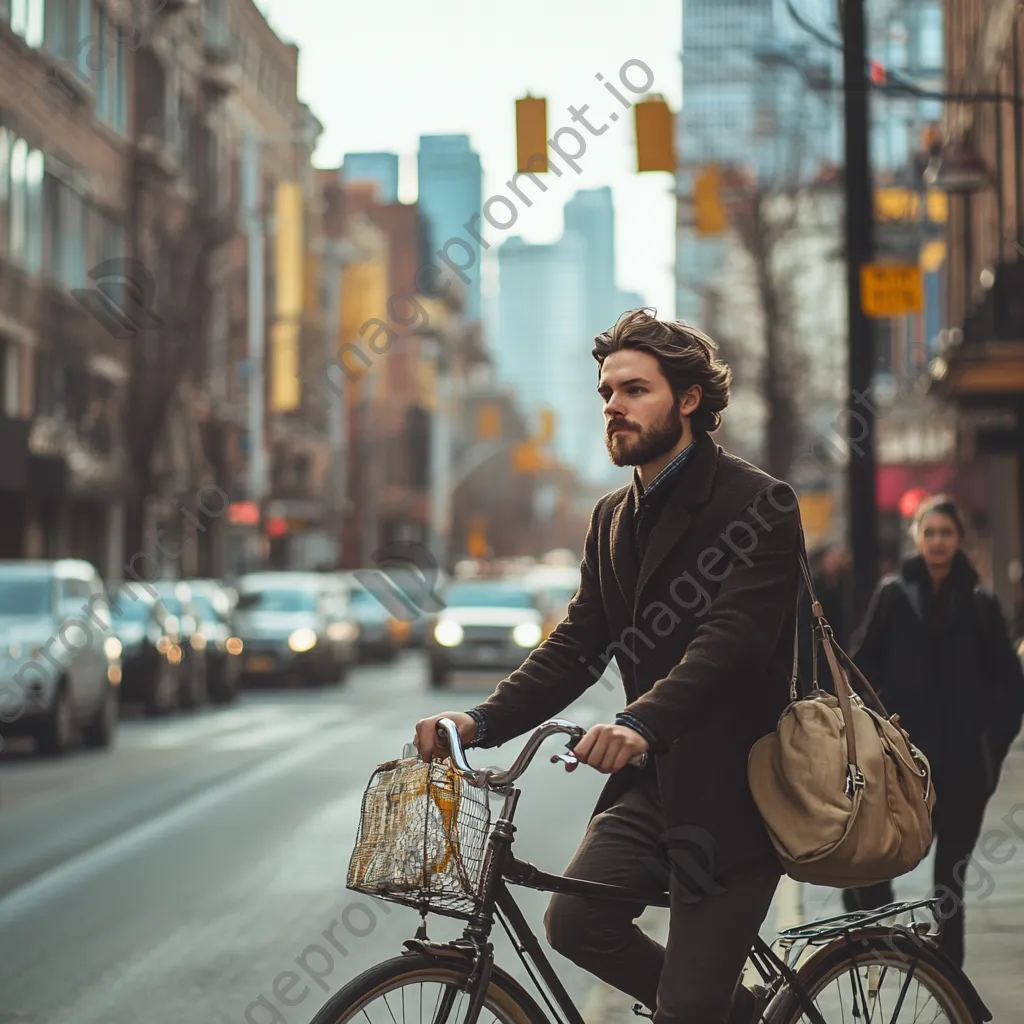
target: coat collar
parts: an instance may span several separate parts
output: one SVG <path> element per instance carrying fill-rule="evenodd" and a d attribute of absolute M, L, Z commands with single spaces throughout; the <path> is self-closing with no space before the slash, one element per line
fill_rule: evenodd
<path fill-rule="evenodd" d="M 685 470 L 665 485 L 672 488 L 667 504 L 654 528 L 647 545 L 642 565 L 637 566 L 633 538 L 633 519 L 636 513 L 634 486 L 624 488 L 612 513 L 611 524 L 610 551 L 614 575 L 627 604 L 634 607 L 646 583 L 685 534 L 692 521 L 690 509 L 706 502 L 710 495 L 721 449 L 707 434 L 696 438 Z"/>

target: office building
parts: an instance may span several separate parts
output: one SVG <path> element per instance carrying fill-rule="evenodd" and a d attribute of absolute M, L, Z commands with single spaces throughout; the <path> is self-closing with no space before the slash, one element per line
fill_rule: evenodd
<path fill-rule="evenodd" d="M 373 182 L 377 187 L 376 200 L 382 204 L 390 204 L 398 202 L 399 177 L 399 158 L 397 154 L 384 152 L 345 153 L 341 174 L 343 181 L 350 183 L 358 183 Z"/>
<path fill-rule="evenodd" d="M 466 286 L 467 298 L 466 318 L 470 321 L 479 321 L 481 314 L 481 246 L 464 227 L 471 218 L 482 211 L 482 169 L 479 154 L 473 152 L 468 135 L 432 135 L 420 137 L 418 157 L 418 205 L 426 220 L 429 239 L 429 252 L 436 253 L 451 238 L 460 238 L 459 249 L 452 255 L 455 261 L 468 267 L 465 273 L 470 280 Z M 475 258 L 470 262 L 463 249 L 465 245 L 470 246 Z"/>

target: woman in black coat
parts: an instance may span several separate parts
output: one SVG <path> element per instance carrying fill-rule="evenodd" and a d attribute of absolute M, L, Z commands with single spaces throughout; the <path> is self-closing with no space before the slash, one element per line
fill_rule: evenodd
<path fill-rule="evenodd" d="M 898 714 L 911 739 L 931 762 L 936 797 L 932 823 L 936 849 L 934 879 L 943 925 L 942 949 L 960 966 L 964 960 L 963 881 L 969 857 L 979 837 L 986 805 L 997 785 L 1002 764 L 1021 727 L 1024 710 L 1024 672 L 1013 649 L 997 596 L 979 586 L 977 573 L 961 549 L 965 529 L 959 511 L 949 499 L 939 496 L 921 504 L 911 529 L 919 553 L 880 584 L 852 646 L 851 656 L 878 693 L 890 714 Z M 847 910 L 881 907 L 893 899 L 891 883 L 843 891 Z"/>

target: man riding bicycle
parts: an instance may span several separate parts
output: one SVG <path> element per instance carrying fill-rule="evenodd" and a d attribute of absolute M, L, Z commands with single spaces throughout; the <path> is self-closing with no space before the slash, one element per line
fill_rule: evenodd
<path fill-rule="evenodd" d="M 440 717 L 454 720 L 465 745 L 497 747 L 560 713 L 598 679 L 614 654 L 628 701 L 613 723 L 594 725 L 574 749 L 578 760 L 610 776 L 566 875 L 658 893 L 670 890 L 670 926 L 665 949 L 634 924 L 644 906 L 555 895 L 544 918 L 550 945 L 576 964 L 654 1009 L 655 1024 L 749 1024 L 761 1013 L 756 996 L 740 984 L 744 961 L 767 914 L 782 871 L 748 789 L 746 756 L 755 741 L 773 730 L 789 699 L 798 581 L 799 513 L 792 488 L 723 450 L 711 437 L 729 400 L 731 374 L 704 333 L 682 323 L 657 320 L 643 310 L 633 310 L 594 341 L 609 455 L 616 466 L 635 466 L 633 482 L 598 501 L 587 532 L 579 589 L 557 629 L 483 703 L 467 712 L 444 712 L 416 724 L 416 747 L 424 760 L 445 755 L 435 731 Z M 644 751 L 650 754 L 643 769 L 628 763 Z"/>

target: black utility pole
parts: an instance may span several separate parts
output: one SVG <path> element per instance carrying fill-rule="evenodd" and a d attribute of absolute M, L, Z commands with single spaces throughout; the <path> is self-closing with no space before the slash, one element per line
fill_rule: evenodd
<path fill-rule="evenodd" d="M 875 487 L 875 419 L 871 396 L 866 394 L 871 386 L 876 361 L 873 326 L 861 307 L 861 267 L 872 260 L 874 253 L 874 208 L 869 156 L 869 117 L 864 0 L 843 0 L 841 5 L 844 54 L 846 237 L 848 292 L 848 372 L 849 392 L 846 436 L 849 447 L 847 506 L 852 559 L 854 624 L 860 624 L 876 582 L 878 563 L 878 544 Z"/>

